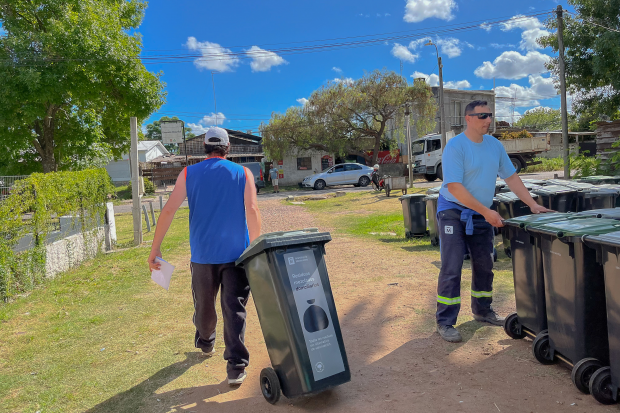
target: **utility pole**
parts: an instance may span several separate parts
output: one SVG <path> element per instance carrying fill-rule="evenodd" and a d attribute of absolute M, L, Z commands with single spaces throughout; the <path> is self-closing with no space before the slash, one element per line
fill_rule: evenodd
<path fill-rule="evenodd" d="M 218 116 L 216 100 L 215 88 L 214 81 L 214 73 L 218 73 L 220 72 L 212 71 L 211 73 L 212 79 L 213 95 L 214 99 L 215 115 L 215 126 L 219 125 L 218 124 Z"/>
<path fill-rule="evenodd" d="M 140 184 L 140 180 L 138 162 L 138 138 L 137 117 L 131 117 L 130 120 L 131 147 L 130 156 L 131 180 L 132 186 L 132 211 L 133 221 L 134 245 L 140 245 L 143 240 L 142 236 L 141 205 Z"/>
<path fill-rule="evenodd" d="M 407 146 L 408 150 L 407 151 L 409 178 L 409 188 L 412 188 L 413 184 L 412 185 L 413 180 L 412 163 L 412 146 L 410 128 L 410 112 L 409 105 L 405 106 L 406 124 L 406 134 Z"/>
<path fill-rule="evenodd" d="M 569 153 L 568 130 L 568 123 L 567 104 L 566 91 L 565 68 L 564 54 L 563 33 L 563 10 L 561 5 L 557 5 L 558 38 L 559 60 L 560 89 L 561 87 L 561 106 L 562 128 L 563 155 L 564 167 L 564 179 L 570 179 L 570 166 Z"/>
<path fill-rule="evenodd" d="M 440 126 L 441 140 L 441 144 L 442 152 L 445 148 L 446 144 L 446 138 L 445 115 L 444 100 L 443 77 L 442 72 L 443 66 L 441 57 L 438 56 L 438 64 L 440 95 L 440 115 L 441 121 Z"/>

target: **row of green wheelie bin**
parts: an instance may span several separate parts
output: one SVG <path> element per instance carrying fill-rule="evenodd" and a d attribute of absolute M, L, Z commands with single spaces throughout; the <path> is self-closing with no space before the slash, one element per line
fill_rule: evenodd
<path fill-rule="evenodd" d="M 582 393 L 590 393 L 601 403 L 609 404 L 617 402 L 620 379 L 620 207 L 571 213 L 552 213 L 522 216 L 505 220 L 505 233 L 511 244 L 515 294 L 517 312 L 507 317 L 504 328 L 509 337 L 517 339 L 528 336 L 533 339 L 532 350 L 535 358 L 544 365 L 560 361 L 571 367 L 571 380 Z"/>

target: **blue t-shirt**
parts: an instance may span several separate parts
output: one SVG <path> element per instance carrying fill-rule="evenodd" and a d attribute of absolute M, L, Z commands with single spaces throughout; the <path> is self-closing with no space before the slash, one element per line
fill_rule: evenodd
<path fill-rule="evenodd" d="M 495 185 L 497 176 L 503 179 L 510 177 L 516 172 L 501 142 L 492 136 L 488 135 L 483 135 L 483 142 L 479 143 L 473 142 L 462 132 L 448 142 L 442 156 L 443 183 L 439 193 L 447 200 L 458 203 L 457 199 L 448 191 L 447 184 L 452 183 L 460 183 L 481 203 L 487 207 L 492 206 L 495 190 Z"/>
<path fill-rule="evenodd" d="M 186 168 L 186 185 L 189 208 L 189 222 L 191 261 L 200 264 L 222 264 L 236 261 L 249 245 L 249 234 L 246 217 L 244 194 L 246 182 L 246 172 L 243 166 L 221 158 L 214 157 Z"/>

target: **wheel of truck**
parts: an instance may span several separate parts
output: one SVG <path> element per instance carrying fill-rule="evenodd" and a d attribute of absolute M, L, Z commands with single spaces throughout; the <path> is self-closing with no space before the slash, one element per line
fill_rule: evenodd
<path fill-rule="evenodd" d="M 512 164 L 516 171 L 516 173 L 519 173 L 521 170 L 523 166 L 520 160 L 516 158 L 511 157 L 510 159 Z"/>
<path fill-rule="evenodd" d="M 441 180 L 443 180 L 443 175 L 442 166 L 440 163 L 437 167 L 436 173 L 436 177 Z"/>
<path fill-rule="evenodd" d="M 432 182 L 436 180 L 437 178 L 438 177 L 434 174 L 424 174 L 424 177 L 428 182 Z"/>

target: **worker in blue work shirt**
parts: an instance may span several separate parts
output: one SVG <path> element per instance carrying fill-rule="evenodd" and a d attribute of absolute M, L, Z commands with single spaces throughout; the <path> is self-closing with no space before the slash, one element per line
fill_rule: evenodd
<path fill-rule="evenodd" d="M 438 201 L 437 215 L 439 231 L 441 260 L 442 264 L 439 275 L 436 319 L 438 332 L 443 339 L 449 342 L 461 342 L 463 337 L 455 327 L 460 308 L 461 298 L 460 287 L 464 253 L 470 254 L 472 272 L 471 293 L 471 307 L 475 320 L 496 325 L 503 325 L 504 321 L 492 308 L 493 263 L 492 254 L 494 235 L 493 227 L 503 227 L 500 215 L 491 209 L 497 176 L 505 180 L 508 187 L 535 213 L 550 212 L 533 199 L 517 174 L 502 144 L 494 137 L 486 134 L 494 117 L 486 101 L 472 101 L 465 109 L 466 130 L 448 141 L 442 156 L 443 180 Z"/>

